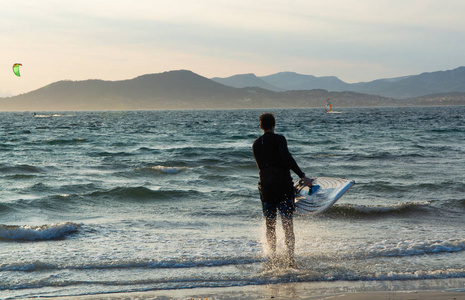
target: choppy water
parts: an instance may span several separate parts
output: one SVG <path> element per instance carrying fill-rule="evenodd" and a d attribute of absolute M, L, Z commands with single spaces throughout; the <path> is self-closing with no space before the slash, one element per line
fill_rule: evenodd
<path fill-rule="evenodd" d="M 357 184 L 327 213 L 317 216 L 297 215 L 295 220 L 297 269 L 276 268 L 271 270 L 264 269 L 264 227 L 257 189 L 258 174 L 251 152 L 251 144 L 261 133 L 258 126 L 258 110 L 113 112 L 70 112 L 32 117 L 32 113 L 0 113 L 0 296 L 4 298 L 75 295 L 110 292 L 297 282 L 360 280 L 392 281 L 396 280 L 465 278 L 465 155 L 465 107 L 417 107 L 413 108 L 365 108 L 340 109 L 341 113 L 325 114 L 322 109 L 274 110 L 278 122 L 277 131 L 287 137 L 290 150 L 306 175 L 354 178 Z"/>

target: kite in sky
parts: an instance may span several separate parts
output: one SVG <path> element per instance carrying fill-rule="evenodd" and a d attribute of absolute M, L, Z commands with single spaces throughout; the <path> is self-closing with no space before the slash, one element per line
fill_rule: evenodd
<path fill-rule="evenodd" d="M 23 65 L 20 63 L 16 63 L 14 64 L 13 65 L 13 72 L 14 72 L 16 76 L 20 77 L 21 76 L 19 71 L 19 67 Z"/>

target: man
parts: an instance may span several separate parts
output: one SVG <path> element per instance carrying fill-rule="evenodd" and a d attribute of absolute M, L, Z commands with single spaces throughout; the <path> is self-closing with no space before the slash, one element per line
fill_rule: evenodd
<path fill-rule="evenodd" d="M 277 210 L 279 210 L 281 215 L 283 229 L 285 234 L 285 241 L 290 266 L 295 267 L 294 257 L 295 239 L 293 227 L 293 213 L 295 210 L 295 192 L 290 170 L 297 174 L 305 185 L 311 186 L 312 180 L 306 177 L 297 164 L 288 149 L 285 137 L 274 133 L 275 127 L 275 118 L 271 113 L 266 113 L 259 116 L 260 126 L 264 133 L 262 136 L 255 140 L 252 147 L 255 160 L 259 170 L 260 179 L 259 184 L 259 189 L 262 205 L 263 212 L 266 222 L 266 234 L 267 242 L 273 257 L 276 251 L 276 230 Z"/>

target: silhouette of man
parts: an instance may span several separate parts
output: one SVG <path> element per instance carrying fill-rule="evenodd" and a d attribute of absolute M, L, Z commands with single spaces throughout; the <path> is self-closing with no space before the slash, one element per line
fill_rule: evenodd
<path fill-rule="evenodd" d="M 259 172 L 259 189 L 263 212 L 266 223 L 266 236 L 267 242 L 273 257 L 276 252 L 276 229 L 277 211 L 279 210 L 285 235 L 285 241 L 290 267 L 295 267 L 294 255 L 295 245 L 295 237 L 293 227 L 293 214 L 295 210 L 295 192 L 290 170 L 297 174 L 305 185 L 311 186 L 312 180 L 305 176 L 288 150 L 286 138 L 281 135 L 275 134 L 275 119 L 273 114 L 266 113 L 259 116 L 260 126 L 264 134 L 255 140 L 252 147 L 254 156 Z"/>

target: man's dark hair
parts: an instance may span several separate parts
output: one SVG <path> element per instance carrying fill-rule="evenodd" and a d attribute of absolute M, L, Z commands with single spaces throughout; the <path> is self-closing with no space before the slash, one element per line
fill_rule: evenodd
<path fill-rule="evenodd" d="M 265 114 L 261 114 L 259 118 L 260 122 L 260 124 L 263 130 L 269 130 L 275 127 L 275 119 L 273 114 L 269 113 L 263 113 Z"/>

